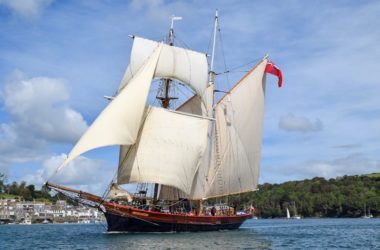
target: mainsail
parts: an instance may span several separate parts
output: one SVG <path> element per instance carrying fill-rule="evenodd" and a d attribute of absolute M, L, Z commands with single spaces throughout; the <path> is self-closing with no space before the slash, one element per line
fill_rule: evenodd
<path fill-rule="evenodd" d="M 204 156 L 203 162 L 198 170 L 197 177 L 194 181 L 191 195 L 193 199 L 200 199 L 239 193 L 256 190 L 258 182 L 260 157 L 261 147 L 261 139 L 263 120 L 265 85 L 265 79 L 264 72 L 267 61 L 265 58 L 249 72 L 219 101 L 215 107 L 215 125 L 211 135 L 208 151 Z"/>

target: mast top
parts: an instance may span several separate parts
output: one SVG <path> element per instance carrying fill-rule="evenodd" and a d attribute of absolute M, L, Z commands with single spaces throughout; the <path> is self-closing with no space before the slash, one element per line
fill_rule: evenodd
<path fill-rule="evenodd" d="M 213 33 L 213 37 L 212 52 L 210 66 L 209 76 L 209 80 L 210 84 L 214 84 L 215 79 L 214 64 L 215 55 L 216 41 L 216 36 L 218 28 L 218 11 L 216 8 L 215 15 L 214 28 Z"/>
<path fill-rule="evenodd" d="M 171 24 L 169 32 L 168 40 L 168 44 L 171 46 L 175 45 L 174 44 L 174 21 L 181 20 L 182 20 L 182 17 L 177 16 L 173 15 L 171 17 Z"/>
<path fill-rule="evenodd" d="M 173 29 L 174 25 L 174 21 L 178 20 L 182 20 L 182 17 L 177 16 L 173 15 L 171 17 L 171 24 L 170 29 Z"/>

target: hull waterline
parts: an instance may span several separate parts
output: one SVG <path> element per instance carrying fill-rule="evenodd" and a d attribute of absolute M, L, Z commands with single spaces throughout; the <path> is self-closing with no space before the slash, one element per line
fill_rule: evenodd
<path fill-rule="evenodd" d="M 117 215 L 110 213 L 105 212 L 105 216 L 107 221 L 108 227 L 107 231 L 112 232 L 191 232 L 208 231 L 229 230 L 238 229 L 245 220 L 245 219 L 239 222 L 231 223 L 226 222 L 218 224 L 209 223 L 205 223 L 201 224 L 193 223 L 189 220 L 188 223 L 180 223 L 174 222 L 172 223 L 156 221 L 146 221 L 131 217 Z"/>

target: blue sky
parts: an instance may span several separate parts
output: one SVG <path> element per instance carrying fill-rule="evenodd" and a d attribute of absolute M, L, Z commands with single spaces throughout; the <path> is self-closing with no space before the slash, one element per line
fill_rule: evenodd
<path fill-rule="evenodd" d="M 114 94 L 129 60 L 129 54 L 132 42 L 128 35 L 133 34 L 160 41 L 166 34 L 170 25 L 169 18 L 173 13 L 184 18 L 174 25 L 178 40 L 195 50 L 207 52 L 212 30 L 214 10 L 218 7 L 225 60 L 228 69 L 257 60 L 267 53 L 282 70 L 284 75 L 284 87 L 278 90 L 275 77 L 268 76 L 260 182 L 278 182 L 322 176 L 328 178 L 344 175 L 380 172 L 380 81 L 378 75 L 380 68 L 380 18 L 380 1 L 301 1 L 294 0 L 276 1 L 206 1 L 162 1 L 158 0 L 124 1 L 96 0 L 92 1 L 23 0 L 0 0 L 0 171 L 6 173 L 9 181 L 22 180 L 38 185 L 44 182 L 61 161 L 73 144 L 107 103 L 102 96 Z M 95 150 L 81 157 L 65 170 L 59 178 L 60 183 L 75 185 L 90 191 L 100 192 L 114 175 L 117 155 L 115 148 Z M 227 89 L 245 72 L 232 72 L 227 76 L 220 76 L 217 81 L 218 88 Z M 217 71 L 224 71 L 223 53 L 219 43 L 217 58 Z M 245 71 L 246 67 L 234 71 Z"/>

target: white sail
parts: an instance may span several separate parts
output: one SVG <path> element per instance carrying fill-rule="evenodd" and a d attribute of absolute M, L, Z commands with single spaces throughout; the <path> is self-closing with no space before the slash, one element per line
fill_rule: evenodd
<path fill-rule="evenodd" d="M 203 106 L 201 98 L 197 95 L 195 95 L 190 98 L 184 103 L 179 107 L 176 110 L 183 112 L 188 113 L 199 115 L 201 116 L 204 112 Z"/>
<path fill-rule="evenodd" d="M 57 170 L 58 171 L 69 162 L 81 154 L 92 149 L 105 146 L 114 145 L 130 145 L 135 143 L 143 114 L 150 86 L 162 47 L 162 44 L 160 44 L 136 74 L 127 87 L 123 89 L 115 99 L 105 108 L 76 144 L 69 154 L 67 158 Z"/>
<path fill-rule="evenodd" d="M 202 102 L 201 98 L 197 95 L 192 96 L 175 110 L 186 113 L 195 114 L 195 115 L 211 117 L 212 116 L 211 112 L 212 108 L 213 94 L 213 85 L 211 85 L 206 89 L 205 102 Z M 178 200 L 178 198 L 192 198 L 199 193 L 204 193 L 201 188 L 197 188 L 195 191 L 195 187 L 200 187 L 200 183 L 195 184 L 193 183 L 192 187 L 192 191 L 190 196 L 184 193 L 177 188 L 169 186 L 161 185 L 160 190 L 159 198 L 166 200 Z M 206 164 L 201 163 L 196 174 L 198 177 L 199 173 L 204 173 L 204 168 L 208 166 L 208 163 Z M 200 178 L 196 177 L 193 179 L 197 180 Z M 212 123 L 208 126 L 211 127 Z M 204 159 L 201 160 L 204 162 Z"/>
<path fill-rule="evenodd" d="M 107 196 L 108 199 L 117 200 L 128 200 L 128 202 L 131 202 L 133 199 L 132 195 L 128 192 L 129 191 L 124 190 L 115 183 L 113 183 L 111 187 Z"/>
<path fill-rule="evenodd" d="M 169 78 L 178 80 L 190 86 L 199 96 L 203 96 L 208 84 L 208 67 L 206 54 L 197 52 L 190 50 L 168 45 L 163 45 L 163 47 L 154 76 L 160 78 Z M 132 47 L 130 63 L 119 86 L 119 91 L 125 87 L 128 83 L 136 74 L 139 69 L 157 46 L 158 42 L 138 37 L 134 37 L 133 47 Z"/>
<path fill-rule="evenodd" d="M 255 190 L 258 183 L 263 121 L 265 83 L 264 70 L 268 60 L 263 60 L 245 76 L 241 79 L 235 87 L 216 105 L 215 110 L 216 125 L 214 135 L 214 141 L 211 154 L 211 163 L 207 177 L 209 186 L 206 197 L 212 197 L 244 192 Z"/>
<path fill-rule="evenodd" d="M 212 116 L 213 95 L 214 85 L 210 84 L 207 88 L 203 97 L 204 98 L 202 98 L 197 95 L 195 95 L 190 98 L 177 108 L 177 110 L 182 112 L 205 116 L 209 117 L 213 117 Z"/>
<path fill-rule="evenodd" d="M 170 201 L 178 200 L 182 198 L 188 198 L 189 195 L 185 193 L 179 189 L 175 187 L 165 185 L 161 185 L 160 188 L 159 199 L 164 200 L 172 200 Z"/>
<path fill-rule="evenodd" d="M 208 142 L 207 147 L 202 157 L 200 164 L 196 173 L 193 180 L 191 191 L 189 197 L 190 199 L 197 200 L 201 200 L 205 198 L 207 198 L 207 193 L 210 187 L 210 184 L 208 180 L 208 173 L 210 165 L 210 158 L 211 156 L 210 151 L 212 148 L 212 146 L 209 135 L 208 138 Z"/>
<path fill-rule="evenodd" d="M 210 120 L 177 113 L 161 108 L 151 107 L 147 110 L 146 118 L 137 142 L 131 149 L 122 163 L 119 167 L 118 174 L 118 184 L 140 182 L 157 183 L 175 187 L 189 194 L 192 182 L 207 144 L 207 131 Z"/>

